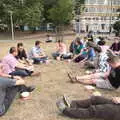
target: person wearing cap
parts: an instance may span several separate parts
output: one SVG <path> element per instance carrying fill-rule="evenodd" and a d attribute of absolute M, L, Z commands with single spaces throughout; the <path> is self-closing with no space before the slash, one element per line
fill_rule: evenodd
<path fill-rule="evenodd" d="M 63 97 L 58 100 L 57 100 L 56 104 L 58 109 L 62 114 L 71 118 L 80 119 L 93 119 L 110 120 L 120 120 L 120 97 L 116 97 L 108 98 L 97 96 L 93 96 L 87 99 L 81 100 L 72 100 L 72 101 L 65 96 L 63 96 Z"/>
<path fill-rule="evenodd" d="M 104 73 L 101 73 L 101 72 L 88 75 L 80 76 L 73 77 L 71 74 L 68 74 L 69 79 L 70 77 L 71 82 L 73 82 L 74 84 L 74 82 L 83 84 L 88 85 L 96 85 L 96 87 L 100 88 L 113 90 L 119 88 L 120 84 L 120 60 L 119 56 L 110 56 L 112 57 L 108 58 L 108 60 L 107 60 L 110 66 L 111 66 L 111 70 Z"/>
<path fill-rule="evenodd" d="M 40 41 L 36 41 L 35 44 L 35 46 L 31 49 L 29 54 L 29 58 L 33 60 L 34 62 L 33 61 L 34 64 L 45 63 L 48 61 L 48 58 L 45 54 L 43 50 L 40 46 L 41 41 L 40 43 Z"/>

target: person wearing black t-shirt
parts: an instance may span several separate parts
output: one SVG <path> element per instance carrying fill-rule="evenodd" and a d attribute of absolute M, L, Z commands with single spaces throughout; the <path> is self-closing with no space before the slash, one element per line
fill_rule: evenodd
<path fill-rule="evenodd" d="M 27 55 L 25 50 L 23 46 L 23 43 L 18 43 L 17 46 L 18 53 L 17 58 L 18 59 L 22 60 L 27 59 Z"/>
<path fill-rule="evenodd" d="M 28 59 L 27 54 L 24 48 L 23 43 L 18 43 L 17 45 L 17 49 L 18 55 L 15 57 L 20 61 L 18 62 L 22 63 L 29 65 L 33 65 L 32 64 L 33 61 Z"/>
<path fill-rule="evenodd" d="M 116 38 L 115 37 L 115 42 L 112 44 L 110 48 L 115 54 L 119 55 L 120 53 L 120 43 L 118 39 Z"/>
<path fill-rule="evenodd" d="M 70 74 L 68 74 L 69 78 L 70 78 L 71 82 L 76 82 L 84 84 L 95 85 L 96 85 L 96 87 L 100 88 L 114 90 L 112 89 L 117 89 L 120 85 L 120 60 L 119 56 L 113 56 L 115 57 L 110 57 L 108 60 L 109 65 L 111 66 L 111 70 L 109 72 L 103 73 L 95 73 L 90 75 L 80 76 L 74 77 Z"/>
<path fill-rule="evenodd" d="M 108 80 L 109 80 L 112 86 L 117 89 L 120 86 L 120 58 L 119 57 L 116 57 L 112 59 L 108 59 L 109 64 L 112 66 L 112 68 L 108 77 Z M 114 59 L 116 58 L 116 60 L 114 61 Z M 116 63 L 114 63 L 116 61 Z M 119 61 L 117 62 L 117 61 Z M 118 59 L 118 60 L 117 59 Z"/>

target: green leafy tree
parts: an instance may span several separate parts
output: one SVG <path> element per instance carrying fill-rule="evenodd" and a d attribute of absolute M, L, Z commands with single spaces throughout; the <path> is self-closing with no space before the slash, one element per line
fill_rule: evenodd
<path fill-rule="evenodd" d="M 36 29 L 34 28 L 40 26 L 40 25 L 42 21 L 43 13 L 42 15 L 43 10 L 43 6 L 40 1 L 40 0 L 39 1 L 38 3 L 37 1 L 39 0 L 36 0 L 36 2 L 36 3 L 31 4 L 27 3 L 26 3 L 28 6 L 24 8 L 24 12 L 25 12 L 23 16 L 23 21 L 22 19 L 23 23 L 23 24 L 28 25 L 31 29 L 32 30 L 34 31 Z M 33 1 L 34 3 L 35 1 L 35 0 Z"/>
<path fill-rule="evenodd" d="M 73 18 L 73 13 L 72 15 L 73 9 L 73 0 L 58 0 L 56 5 L 54 6 L 50 9 L 49 10 L 49 19 L 51 19 L 52 23 L 55 25 L 56 29 L 56 33 L 59 33 L 57 34 L 61 33 L 63 35 L 61 32 L 65 30 L 62 29 L 64 29 L 64 25 L 71 23 L 70 22 Z"/>
<path fill-rule="evenodd" d="M 85 6 L 84 8 L 85 0 L 74 0 L 74 10 L 76 15 L 80 15 L 84 10 Z"/>
<path fill-rule="evenodd" d="M 43 13 L 44 17 L 44 22 L 49 23 L 47 22 L 51 22 L 51 19 L 49 19 L 49 10 L 55 6 L 56 5 L 58 0 L 44 0 L 42 1 L 43 3 L 44 9 Z"/>
<path fill-rule="evenodd" d="M 7 24 L 9 28 L 10 24 L 10 11 L 12 11 L 13 15 L 13 17 L 14 25 L 18 24 L 19 25 L 28 25 L 32 28 L 40 25 L 40 24 L 42 20 L 42 13 L 43 9 L 42 0 L 1 0 L 0 3 L 0 19 L 3 24 Z"/>
<path fill-rule="evenodd" d="M 72 15 L 73 7 L 72 0 L 65 0 L 67 1 L 63 0 L 58 0 L 58 1 L 57 5 L 52 7 L 49 11 L 50 16 L 49 17 L 56 26 L 59 25 L 63 25 L 70 22 L 71 19 L 72 21 L 73 16 Z"/>

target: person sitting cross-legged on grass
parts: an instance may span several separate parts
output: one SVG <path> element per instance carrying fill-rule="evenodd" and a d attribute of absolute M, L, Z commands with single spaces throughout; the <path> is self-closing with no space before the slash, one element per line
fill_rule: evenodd
<path fill-rule="evenodd" d="M 65 115 L 72 118 L 81 119 L 93 119 L 91 118 L 95 119 L 110 120 L 120 120 L 120 97 L 114 97 L 109 99 L 107 98 L 96 96 L 92 96 L 91 98 L 84 100 L 77 100 L 71 101 L 66 97 L 64 97 L 60 99 L 56 102 L 56 104 L 60 112 Z"/>
<path fill-rule="evenodd" d="M 75 58 L 72 60 L 77 63 L 78 62 L 86 63 L 84 62 L 89 61 L 94 61 L 94 60 L 96 56 L 96 54 L 94 48 L 90 45 L 88 44 L 86 48 L 82 48 L 80 54 L 79 53 L 76 57 L 75 55 Z"/>
<path fill-rule="evenodd" d="M 17 54 L 17 49 L 15 47 L 11 47 L 9 51 L 9 54 L 3 58 L 2 62 L 3 68 L 3 73 L 11 75 L 24 77 L 34 75 L 36 74 L 37 76 L 38 72 L 37 74 L 35 73 L 34 72 L 33 66 L 29 66 L 19 62 L 16 58 Z"/>
<path fill-rule="evenodd" d="M 18 60 L 20 62 L 24 64 L 26 64 L 32 66 L 32 62 L 34 62 L 32 60 L 28 59 L 28 56 L 26 50 L 25 51 L 23 43 L 18 43 L 17 46 L 17 51 L 18 53 L 16 57 Z"/>
<path fill-rule="evenodd" d="M 88 75 L 74 77 L 73 78 L 71 74 L 68 74 L 69 78 L 70 78 L 71 82 L 75 82 L 83 84 L 96 85 L 96 87 L 106 89 L 112 89 L 110 90 L 117 89 L 120 85 L 120 60 L 119 56 L 115 56 L 113 57 L 112 57 L 108 59 L 108 63 L 110 64 L 111 68 L 111 70 L 105 73 L 101 73 L 100 71 L 100 73 L 96 73 Z"/>
<path fill-rule="evenodd" d="M 34 64 L 45 63 L 49 62 L 48 61 L 48 58 L 45 54 L 43 50 L 40 46 L 41 41 L 40 43 L 40 41 L 36 41 L 35 43 L 35 47 L 32 48 L 29 54 L 29 58 L 33 60 L 34 62 Z"/>
<path fill-rule="evenodd" d="M 71 53 L 67 53 L 67 48 L 65 44 L 60 40 L 57 42 L 56 48 L 56 52 L 52 54 L 53 58 L 57 60 L 64 59 L 71 59 L 72 55 Z"/>
<path fill-rule="evenodd" d="M 15 98 L 18 92 L 19 93 L 21 94 L 19 95 L 23 95 L 23 93 L 28 93 L 29 96 L 29 93 L 33 91 L 35 88 L 34 86 L 27 87 L 25 84 L 24 80 L 19 77 L 13 77 L 12 75 L 10 79 L 10 75 L 4 74 L 2 74 L 2 78 L 0 73 L 0 75 L 0 116 L 4 115 L 8 110 L 10 106 Z"/>

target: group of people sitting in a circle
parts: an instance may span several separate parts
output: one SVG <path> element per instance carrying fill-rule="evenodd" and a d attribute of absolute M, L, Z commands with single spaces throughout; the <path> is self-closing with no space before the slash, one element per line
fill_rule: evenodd
<path fill-rule="evenodd" d="M 64 42 L 59 40 L 56 44 L 56 51 L 52 53 L 53 58 L 57 60 L 69 60 L 72 62 L 79 63 L 79 65 L 85 68 L 90 70 L 89 75 L 79 76 L 75 76 L 71 73 L 67 73 L 71 83 L 79 83 L 87 85 L 93 85 L 99 88 L 107 89 L 112 90 L 118 89 L 120 85 L 120 57 L 119 59 L 120 51 L 120 43 L 119 38 L 115 38 L 115 41 L 110 47 L 106 45 L 106 40 L 99 38 L 93 39 L 86 37 L 83 40 L 78 37 L 70 43 L 69 51 L 67 51 L 67 48 Z M 10 47 L 9 54 L 4 57 L 3 58 L 0 63 L 0 116 L 4 115 L 7 111 L 15 97 L 17 93 L 20 93 L 20 97 L 23 99 L 27 99 L 29 95 L 35 88 L 35 86 L 26 86 L 24 79 L 24 77 L 31 76 L 39 76 L 40 72 L 35 71 L 34 64 L 49 63 L 49 57 L 45 54 L 44 50 L 40 47 L 41 41 L 36 41 L 34 47 L 27 53 L 24 47 L 23 43 L 18 43 L 16 47 Z M 57 106 L 60 111 L 64 114 L 70 117 L 77 118 L 101 118 L 107 120 L 120 120 L 120 97 L 114 97 L 110 99 L 107 99 L 103 97 L 93 97 L 89 99 L 85 100 L 75 101 L 70 101 L 66 96 L 62 96 L 64 97 L 57 101 Z"/>
<path fill-rule="evenodd" d="M 88 39 L 80 40 L 80 38 L 77 38 L 71 43 L 70 48 L 70 52 L 73 53 L 74 58 L 73 56 L 72 60 L 77 63 L 80 63 L 80 66 L 90 70 L 87 74 L 88 75 L 78 76 L 74 76 L 73 73 L 68 73 L 68 76 L 72 84 L 73 83 L 79 83 L 85 85 L 92 85 L 102 89 L 115 90 L 119 88 L 120 84 L 120 38 L 114 38 L 114 42 L 110 47 L 106 45 L 106 41 L 104 39 L 100 39 L 98 38 L 94 40 Z M 60 112 L 67 116 L 74 118 L 89 119 L 94 118 L 108 120 L 120 120 L 120 97 L 113 97 L 108 99 L 108 98 L 103 97 L 98 94 L 99 95 L 92 96 L 91 98 L 84 100 L 76 100 L 72 101 L 70 100 L 65 96 L 64 96 L 58 100 L 56 104 Z"/>

